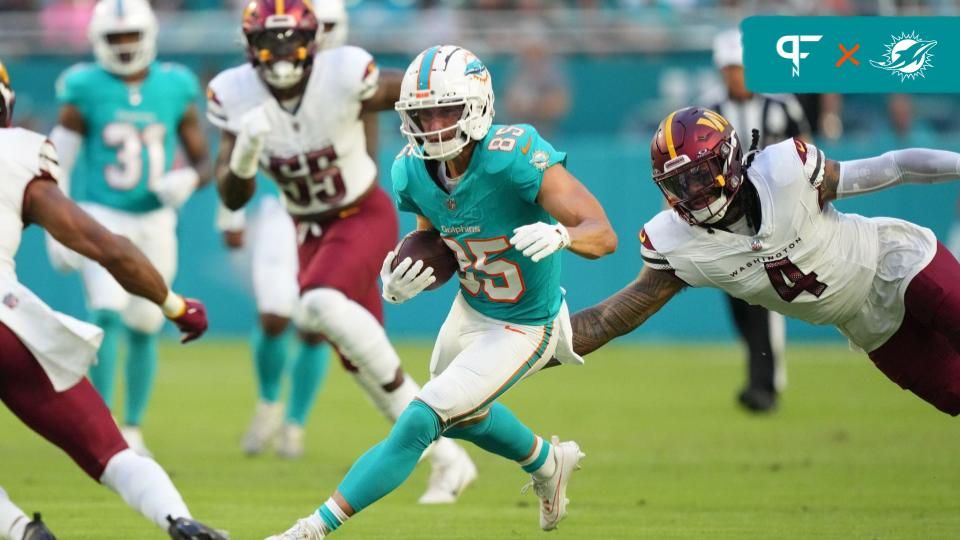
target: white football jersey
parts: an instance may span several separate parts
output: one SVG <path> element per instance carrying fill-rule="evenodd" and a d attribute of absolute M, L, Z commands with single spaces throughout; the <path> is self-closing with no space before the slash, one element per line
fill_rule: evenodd
<path fill-rule="evenodd" d="M 930 230 L 893 218 L 871 218 L 838 212 L 831 203 L 820 205 L 819 187 L 823 180 L 825 157 L 818 148 L 790 138 L 758 153 L 747 175 L 759 194 L 762 218 L 760 229 L 753 237 L 687 224 L 672 210 L 663 211 L 646 224 L 640 235 L 643 260 L 654 269 L 670 271 L 692 287 L 718 287 L 735 297 L 811 323 L 836 325 L 859 347 L 869 351 L 881 345 L 898 328 L 903 316 L 902 298 L 907 282 L 933 258 L 937 241 Z"/>
<path fill-rule="evenodd" d="M 0 128 L 0 322 L 13 331 L 35 356 L 57 391 L 66 390 L 81 380 L 96 357 L 96 352 L 102 339 L 102 331 L 98 328 L 54 311 L 18 281 L 15 273 L 14 258 L 19 246 L 25 222 L 22 216 L 24 196 L 27 187 L 33 180 L 47 181 L 58 180 L 59 174 L 56 152 L 45 136 L 19 128 Z"/>
<path fill-rule="evenodd" d="M 378 86 L 379 71 L 371 55 L 361 48 L 344 46 L 317 52 L 302 99 L 296 112 L 292 114 L 283 108 L 272 95 L 251 64 L 246 64 L 226 70 L 214 78 L 209 84 L 207 118 L 217 127 L 233 133 L 240 133 L 243 115 L 255 107 L 263 105 L 272 129 L 266 136 L 260 165 L 281 187 L 289 214 L 306 217 L 349 205 L 368 190 L 376 180 L 376 165 L 367 153 L 363 123 L 360 118 L 361 102 L 374 94 Z"/>

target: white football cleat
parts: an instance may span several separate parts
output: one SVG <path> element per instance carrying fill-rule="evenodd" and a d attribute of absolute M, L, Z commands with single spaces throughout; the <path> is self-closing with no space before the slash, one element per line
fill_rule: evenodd
<path fill-rule="evenodd" d="M 292 527 L 283 533 L 271 536 L 265 540 L 319 540 L 324 539 L 325 535 L 321 526 L 322 522 L 319 517 L 315 513 L 305 518 L 301 519 Z"/>
<path fill-rule="evenodd" d="M 283 407 L 282 403 L 272 403 L 261 400 L 257 402 L 254 416 L 242 440 L 242 446 L 244 453 L 251 456 L 258 455 L 274 444 L 276 438 L 282 426 Z"/>
<path fill-rule="evenodd" d="M 586 456 L 580 449 L 577 443 L 573 441 L 560 442 L 557 436 L 551 438 L 552 454 L 556 464 L 556 469 L 552 477 L 542 482 L 533 479 L 523 488 L 522 493 L 526 492 L 531 485 L 541 502 L 540 509 L 540 528 L 547 531 L 555 529 L 566 516 L 566 508 L 569 501 L 566 496 L 566 489 L 573 471 L 580 469 L 579 461 Z"/>
<path fill-rule="evenodd" d="M 280 435 L 277 451 L 278 456 L 288 459 L 297 459 L 303 456 L 304 452 L 304 427 L 288 423 L 283 425 Z"/>
<path fill-rule="evenodd" d="M 153 458 L 152 454 L 145 445 L 141 430 L 136 426 L 125 425 L 120 428 L 120 431 L 129 448 L 142 457 Z"/>
<path fill-rule="evenodd" d="M 429 480 L 427 490 L 418 500 L 418 504 L 453 504 L 464 489 L 477 478 L 478 472 L 476 467 L 465 450 L 456 445 L 459 451 L 457 458 L 448 464 L 442 465 L 434 465 Z"/>

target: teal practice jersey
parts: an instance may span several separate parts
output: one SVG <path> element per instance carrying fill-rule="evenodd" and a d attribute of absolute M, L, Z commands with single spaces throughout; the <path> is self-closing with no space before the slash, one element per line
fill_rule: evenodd
<path fill-rule="evenodd" d="M 186 68 L 176 64 L 154 62 L 150 66 L 146 79 L 137 84 L 129 85 L 97 64 L 79 64 L 66 71 L 57 83 L 57 96 L 61 105 L 73 105 L 83 117 L 86 129 L 81 150 L 72 175 L 72 194 L 79 200 L 88 201 L 124 211 L 140 213 L 157 209 L 162 205 L 151 189 L 153 183 L 172 168 L 178 144 L 178 127 L 187 109 L 196 102 L 200 91 L 196 76 Z"/>
<path fill-rule="evenodd" d="M 417 213 L 429 219 L 456 255 L 460 264 L 460 283 L 463 296 L 472 307 L 484 315 L 499 320 L 521 324 L 546 324 L 557 316 L 562 300 L 560 285 L 561 259 L 558 253 L 535 263 L 508 243 L 516 227 L 537 222 L 557 223 L 536 201 L 545 170 L 552 165 L 566 162 L 566 153 L 556 151 L 531 125 L 494 125 L 484 139 L 477 142 L 467 170 L 450 193 L 441 187 L 428 172 L 427 167 L 436 167 L 436 161 L 425 161 L 411 155 L 409 146 L 398 156 L 392 168 L 392 180 L 396 202 L 400 210 Z"/>

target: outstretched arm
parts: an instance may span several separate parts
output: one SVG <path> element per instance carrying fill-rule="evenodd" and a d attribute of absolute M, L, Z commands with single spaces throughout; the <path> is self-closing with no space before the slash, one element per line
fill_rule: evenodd
<path fill-rule="evenodd" d="M 823 182 L 820 187 L 823 202 L 877 191 L 901 184 L 928 184 L 960 179 L 960 154 L 954 152 L 921 148 L 912 148 L 888 152 L 876 157 L 841 162 L 826 160 Z"/>
<path fill-rule="evenodd" d="M 589 354 L 615 338 L 628 333 L 639 326 L 655 313 L 684 287 L 685 283 L 669 272 L 654 270 L 645 266 L 634 281 L 614 295 L 594 306 L 575 313 L 571 318 L 574 351 L 580 355 Z"/>
<path fill-rule="evenodd" d="M 537 199 L 540 205 L 558 221 L 565 226 L 569 236 L 569 249 L 575 253 L 586 258 L 595 259 L 614 252 L 618 242 L 617 237 L 601 205 L 589 190 L 562 165 L 556 164 L 546 170 Z"/>
<path fill-rule="evenodd" d="M 125 290 L 132 294 L 143 297 L 159 305 L 163 304 L 168 295 L 168 288 L 160 274 L 146 258 L 127 238 L 109 232 L 64 195 L 55 182 L 38 180 L 29 185 L 24 197 L 25 203 L 24 218 L 44 228 L 63 245 L 104 266 Z"/>

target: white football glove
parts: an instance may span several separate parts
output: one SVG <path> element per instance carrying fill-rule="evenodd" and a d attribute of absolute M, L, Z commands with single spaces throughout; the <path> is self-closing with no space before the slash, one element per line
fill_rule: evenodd
<path fill-rule="evenodd" d="M 231 153 L 229 168 L 234 174 L 242 178 L 253 178 L 257 171 L 260 155 L 263 149 L 266 135 L 272 130 L 265 109 L 265 105 L 261 104 L 244 114 L 240 121 L 240 131 L 237 136 L 234 147 Z"/>
<path fill-rule="evenodd" d="M 542 222 L 528 224 L 514 229 L 514 236 L 510 239 L 510 243 L 525 256 L 530 257 L 533 262 L 537 262 L 560 250 L 569 246 L 571 242 L 567 229 L 559 223 L 553 225 Z"/>
<path fill-rule="evenodd" d="M 179 208 L 187 201 L 197 188 L 200 179 L 199 175 L 195 169 L 191 167 L 185 167 L 169 171 L 159 178 L 153 191 L 164 205 L 177 209 Z"/>
<path fill-rule="evenodd" d="M 222 232 L 229 231 L 233 232 L 245 230 L 246 222 L 246 211 L 243 209 L 233 211 L 228 209 L 226 206 L 220 203 L 217 210 L 215 223 L 217 230 Z"/>
<path fill-rule="evenodd" d="M 394 304 L 400 304 L 412 298 L 436 281 L 432 267 L 425 267 L 422 259 L 414 262 L 408 256 L 391 271 L 390 267 L 395 255 L 392 250 L 387 255 L 383 263 L 380 275 L 383 287 L 382 295 L 385 300 Z"/>

